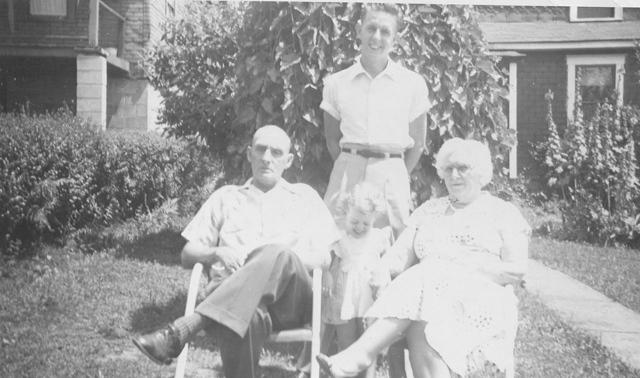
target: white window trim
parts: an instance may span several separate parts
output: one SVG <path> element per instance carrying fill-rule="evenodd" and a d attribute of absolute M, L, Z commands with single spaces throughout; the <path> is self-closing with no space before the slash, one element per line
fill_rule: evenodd
<path fill-rule="evenodd" d="M 615 77 L 615 89 L 618 95 L 618 105 L 623 105 L 624 81 L 624 70 L 626 58 L 626 54 L 601 54 L 597 55 L 567 55 L 566 59 L 567 63 L 567 118 L 570 122 L 573 120 L 575 104 L 576 84 L 575 78 L 576 76 L 576 66 L 585 65 L 615 65 L 616 76 Z"/>
<path fill-rule="evenodd" d="M 618 21 L 622 20 L 623 16 L 623 8 L 618 6 L 613 6 L 610 8 L 614 8 L 614 17 L 582 18 L 578 18 L 578 6 L 570 6 L 570 16 L 569 18 L 570 22 L 589 22 L 600 21 Z"/>
<path fill-rule="evenodd" d="M 517 133 L 518 129 L 517 120 L 517 111 L 518 107 L 517 100 L 517 69 L 518 65 L 517 62 L 510 62 L 509 65 L 509 118 L 508 122 L 509 128 L 514 130 L 516 134 L 516 142 L 509 152 L 509 177 L 513 179 L 517 178 L 518 173 L 517 156 Z"/>

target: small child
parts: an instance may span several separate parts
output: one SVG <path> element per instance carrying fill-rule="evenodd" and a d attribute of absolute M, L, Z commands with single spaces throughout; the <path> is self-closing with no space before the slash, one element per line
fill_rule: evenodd
<path fill-rule="evenodd" d="M 380 229 L 371 227 L 378 214 L 384 211 L 385 202 L 382 194 L 370 185 L 362 183 L 355 186 L 351 192 L 338 199 L 337 210 L 342 219 L 342 238 L 333 245 L 333 258 L 329 271 L 324 274 L 323 320 L 329 333 L 336 332 L 337 345 L 340 350 L 344 349 L 359 337 L 364 330 L 363 317 L 377 296 L 377 292 L 386 283 L 385 276 L 379 273 L 380 256 L 391 243 L 392 232 L 390 227 Z"/>

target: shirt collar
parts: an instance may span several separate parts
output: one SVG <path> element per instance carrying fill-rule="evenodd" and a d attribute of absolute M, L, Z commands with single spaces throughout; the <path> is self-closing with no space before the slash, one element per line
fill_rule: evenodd
<path fill-rule="evenodd" d="M 293 185 L 284 179 L 284 178 L 280 178 L 280 179 L 276 184 L 269 192 L 270 192 L 274 190 L 281 190 L 290 191 L 288 192 L 294 193 Z M 264 193 L 259 189 L 252 184 L 253 178 L 249 178 L 241 187 L 241 189 L 246 190 L 255 190 L 261 192 L 259 193 Z"/>
<path fill-rule="evenodd" d="M 392 59 L 388 58 L 388 63 L 385 69 L 377 76 L 385 75 L 394 80 L 398 77 L 395 75 L 397 75 L 399 64 L 393 61 Z M 365 76 L 371 77 L 367 71 L 364 68 L 361 63 L 361 58 L 359 55 L 356 60 L 352 68 L 349 79 L 352 80 L 358 76 L 362 74 L 367 75 Z"/>

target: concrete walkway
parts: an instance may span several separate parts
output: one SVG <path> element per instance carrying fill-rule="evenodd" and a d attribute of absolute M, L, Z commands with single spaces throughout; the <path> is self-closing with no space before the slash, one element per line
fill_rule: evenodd
<path fill-rule="evenodd" d="M 640 370 L 640 314 L 633 311 L 598 292 L 586 285 L 564 274 L 549 268 L 534 260 L 530 260 L 526 282 L 526 290 L 540 297 L 543 303 L 558 313 L 564 320 L 594 337 L 618 356 L 629 366 Z"/>

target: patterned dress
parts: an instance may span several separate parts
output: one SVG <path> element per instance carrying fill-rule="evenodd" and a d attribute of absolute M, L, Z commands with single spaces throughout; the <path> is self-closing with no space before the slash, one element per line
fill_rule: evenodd
<path fill-rule="evenodd" d="M 511 286 L 500 286 L 482 275 L 476 270 L 484 264 L 505 259 L 513 260 L 502 251 L 503 238 L 513 236 L 515 232 L 528 236 L 530 228 L 515 206 L 483 191 L 478 199 L 461 209 L 454 208 L 447 197 L 426 202 L 412 214 L 408 226 L 390 252 L 399 256 L 413 253 L 419 262 L 396 277 L 370 309 L 366 316 L 374 318 L 400 318 L 426 322 L 425 335 L 430 346 L 437 351 L 453 372 L 462 376 L 483 368 L 486 362 L 492 363 L 500 370 L 507 368 L 513 359 L 513 347 L 517 326 L 517 299 Z"/>

